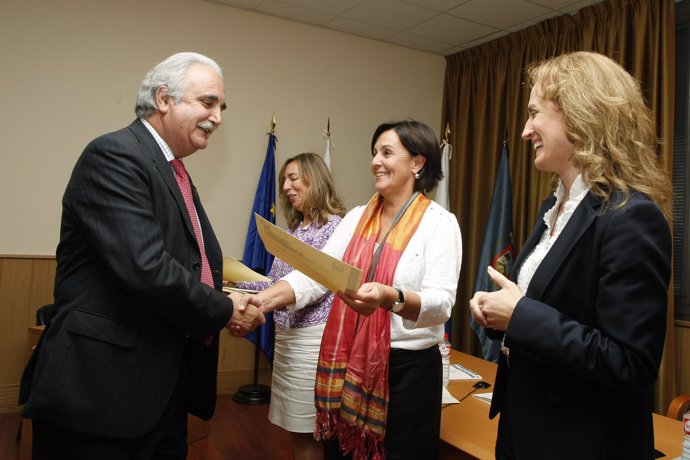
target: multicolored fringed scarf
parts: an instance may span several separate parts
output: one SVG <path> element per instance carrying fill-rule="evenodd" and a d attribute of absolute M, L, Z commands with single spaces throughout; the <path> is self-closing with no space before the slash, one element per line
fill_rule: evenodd
<path fill-rule="evenodd" d="M 353 460 L 385 458 L 383 443 L 385 432 L 388 397 L 388 378 L 390 343 L 390 313 L 382 308 L 376 309 L 375 313 L 367 317 L 361 316 L 336 296 L 323 334 L 318 363 L 315 390 L 315 401 L 317 412 L 315 435 L 316 439 L 328 439 L 337 433 L 342 451 L 353 454 Z M 374 281 L 391 286 L 395 270 L 404 249 L 415 232 L 431 200 L 421 194 L 413 196 L 403 215 L 398 217 L 383 244 L 378 262 L 374 261 L 375 243 L 381 228 L 382 197 L 376 193 L 367 205 L 342 260 L 361 269 L 368 275 L 366 281 Z"/>

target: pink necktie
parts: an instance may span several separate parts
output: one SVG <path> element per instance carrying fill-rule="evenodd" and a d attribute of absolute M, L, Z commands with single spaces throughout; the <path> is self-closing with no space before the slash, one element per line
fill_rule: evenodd
<path fill-rule="evenodd" d="M 206 254 L 200 226 L 194 203 L 188 174 L 182 161 L 175 159 L 170 162 L 174 170 L 176 179 L 185 202 L 201 255 L 201 281 L 214 288 L 214 284 L 209 263 Z"/>

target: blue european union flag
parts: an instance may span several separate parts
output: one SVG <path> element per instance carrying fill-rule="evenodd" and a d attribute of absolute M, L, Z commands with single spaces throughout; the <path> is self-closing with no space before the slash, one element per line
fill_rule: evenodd
<path fill-rule="evenodd" d="M 273 262 L 274 256 L 267 251 L 259 235 L 254 215 L 255 213 L 275 224 L 275 191 L 276 187 L 275 164 L 276 137 L 271 131 L 269 138 L 265 159 L 256 192 L 252 211 L 249 222 L 244 252 L 242 262 L 251 269 L 265 275 L 269 273 Z M 274 325 L 272 313 L 266 315 L 266 322 L 261 328 L 259 347 L 263 350 L 268 359 L 272 364 L 274 348 Z M 245 337 L 256 345 L 256 338 L 259 330 L 257 329 Z"/>
<path fill-rule="evenodd" d="M 489 292 L 497 290 L 497 286 L 491 281 L 487 273 L 487 266 L 491 266 L 509 279 L 515 257 L 512 241 L 512 196 L 508 160 L 508 147 L 504 141 L 489 210 L 486 227 L 485 235 L 478 263 L 474 292 L 481 291 Z M 487 336 L 486 330 L 477 324 L 470 313 L 470 325 L 479 338 L 485 360 L 497 362 L 500 352 L 500 340 L 493 340 Z"/>

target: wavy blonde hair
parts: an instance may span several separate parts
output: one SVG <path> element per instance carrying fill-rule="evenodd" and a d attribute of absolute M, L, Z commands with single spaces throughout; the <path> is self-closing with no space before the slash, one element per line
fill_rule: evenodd
<path fill-rule="evenodd" d="M 606 56 L 591 52 L 575 52 L 558 56 L 529 66 L 527 72 L 530 82 L 539 96 L 558 105 L 563 111 L 567 137 L 574 145 L 573 158 L 582 169 L 583 177 L 592 192 L 608 204 L 614 191 L 622 191 L 625 197 L 619 205 L 623 205 L 629 198 L 631 191 L 641 192 L 654 201 L 667 219 L 671 219 L 672 191 L 671 182 L 657 155 L 658 142 L 652 113 L 645 103 L 638 82 L 621 66 Z"/>
<path fill-rule="evenodd" d="M 287 165 L 292 162 L 296 162 L 302 180 L 307 187 L 304 199 L 303 208 L 309 219 L 320 227 L 327 223 L 330 215 L 337 215 L 344 217 L 346 210 L 336 192 L 331 174 L 322 158 L 314 153 L 306 152 L 286 160 L 281 168 L 278 176 L 280 187 L 279 197 L 281 206 L 289 228 L 294 231 L 299 224 L 304 218 L 303 214 L 292 206 L 283 190 L 283 185 L 285 181 L 284 175 Z"/>

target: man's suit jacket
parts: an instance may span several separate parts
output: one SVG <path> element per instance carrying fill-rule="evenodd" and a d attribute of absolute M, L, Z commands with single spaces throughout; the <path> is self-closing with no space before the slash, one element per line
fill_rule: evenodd
<path fill-rule="evenodd" d="M 83 433 L 122 438 L 140 437 L 151 430 L 161 418 L 172 393 L 183 359 L 191 369 L 188 411 L 208 419 L 215 409 L 218 333 L 230 319 L 233 310 L 231 301 L 219 291 L 200 282 L 200 254 L 188 213 L 172 169 L 152 135 L 140 121 L 136 120 L 126 128 L 97 138 L 88 145 L 77 162 L 64 195 L 55 290 L 56 311 L 23 375 L 20 402 L 26 402 L 22 416 L 48 421 Z M 222 283 L 222 252 L 194 187 L 194 199 L 216 288 Z M 201 341 L 214 335 L 213 343 L 206 347 Z"/>
<path fill-rule="evenodd" d="M 526 294 L 517 304 L 506 332 L 505 343 L 510 349 L 510 359 L 500 356 L 490 418 L 501 412 L 498 446 L 505 445 L 507 431 L 518 459 L 653 459 L 653 435 L 651 394 L 661 360 L 666 328 L 667 292 L 671 269 L 671 237 L 667 223 L 657 206 L 645 196 L 635 192 L 623 207 L 615 207 L 621 200 L 621 193 L 614 193 L 610 205 L 604 207 L 601 200 L 588 193 L 534 274 Z M 542 216 L 556 203 L 554 195 L 542 203 L 537 223 L 516 261 L 512 278 L 516 280 L 522 264 L 535 247 L 546 229 Z"/>

